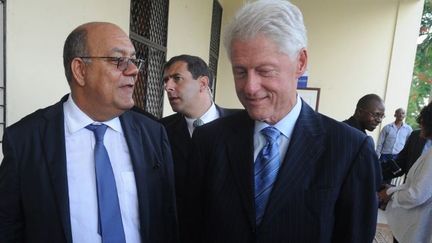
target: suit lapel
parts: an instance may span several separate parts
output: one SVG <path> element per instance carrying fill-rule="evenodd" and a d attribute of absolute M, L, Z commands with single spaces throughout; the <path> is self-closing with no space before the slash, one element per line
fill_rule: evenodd
<path fill-rule="evenodd" d="M 243 206 L 246 212 L 252 228 L 255 226 L 254 192 L 253 187 L 253 136 L 254 124 L 253 120 L 249 119 L 245 111 L 244 115 L 240 117 L 240 121 L 233 122 L 236 124 L 246 124 L 243 126 L 239 126 L 231 127 L 230 137 L 227 139 L 226 146 L 228 153 L 228 158 L 231 170 L 233 171 L 233 176 L 241 198 Z"/>
<path fill-rule="evenodd" d="M 313 110 L 303 102 L 301 112 L 294 128 L 292 136 L 290 140 L 289 146 L 282 164 L 279 171 L 277 179 L 273 187 L 264 217 L 262 223 L 262 225 L 271 220 L 278 212 L 281 208 L 285 206 L 287 202 L 296 190 L 303 187 L 306 180 L 308 180 L 308 174 L 324 150 L 323 137 L 324 131 L 320 122 Z"/>
<path fill-rule="evenodd" d="M 62 100 L 62 101 L 56 104 L 45 113 L 46 125 L 41 128 L 40 134 L 43 148 L 43 152 L 46 159 L 48 170 L 55 195 L 64 232 L 67 242 L 72 242 L 71 226 L 70 222 L 69 199 L 68 195 L 67 176 L 66 157 L 65 138 L 64 123 L 63 104 L 67 97 L 66 95 Z"/>
<path fill-rule="evenodd" d="M 191 139 L 188 128 L 187 127 L 186 121 L 184 117 L 180 115 L 175 123 L 173 123 L 171 128 L 170 129 L 170 133 L 172 133 L 172 135 L 168 137 L 173 140 L 175 140 L 171 142 L 172 149 L 181 156 L 181 161 L 186 161 L 184 160 L 188 159 L 190 145 L 191 143 Z"/>

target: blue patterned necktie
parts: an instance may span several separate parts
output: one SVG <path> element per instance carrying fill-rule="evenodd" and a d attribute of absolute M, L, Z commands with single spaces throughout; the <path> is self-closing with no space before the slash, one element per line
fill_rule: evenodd
<path fill-rule="evenodd" d="M 266 206 L 274 183 L 277 176 L 280 165 L 280 161 L 278 139 L 280 135 L 280 131 L 273 127 L 269 126 L 260 131 L 265 136 L 266 140 L 266 144 L 259 153 L 257 157 L 254 165 L 255 183 L 255 199 L 256 221 L 256 225 L 260 224 L 263 217 Z"/>
<path fill-rule="evenodd" d="M 100 125 L 89 125 L 85 127 L 93 132 L 96 140 L 94 152 L 97 190 L 98 204 L 99 228 L 99 233 L 101 236 L 103 243 L 125 243 L 125 236 L 123 228 L 122 220 L 115 180 L 110 160 L 106 149 L 103 143 L 103 140 L 107 127 L 106 125 L 102 124 Z"/>

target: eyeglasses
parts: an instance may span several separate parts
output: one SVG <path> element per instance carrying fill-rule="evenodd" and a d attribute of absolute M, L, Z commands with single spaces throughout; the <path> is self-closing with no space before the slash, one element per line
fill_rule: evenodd
<path fill-rule="evenodd" d="M 385 118 L 385 114 L 380 112 L 376 112 L 374 113 L 366 110 L 362 110 L 368 113 L 370 115 L 375 119 L 379 119 L 381 120 Z"/>
<path fill-rule="evenodd" d="M 78 58 L 87 59 L 109 59 L 107 60 L 114 63 L 117 65 L 117 69 L 123 72 L 124 71 L 128 68 L 129 64 L 132 63 L 136 66 L 138 70 L 141 70 L 143 63 L 144 65 L 145 60 L 141 59 L 130 58 L 126 57 L 104 57 L 86 56 L 82 56 Z"/>

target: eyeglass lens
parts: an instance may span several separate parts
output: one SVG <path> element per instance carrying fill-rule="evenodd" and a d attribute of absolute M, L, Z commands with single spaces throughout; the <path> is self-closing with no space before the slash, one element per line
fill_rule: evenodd
<path fill-rule="evenodd" d="M 119 70 L 124 71 L 128 68 L 129 64 L 129 63 L 133 63 L 137 68 L 139 70 L 141 69 L 143 62 L 143 60 L 139 59 L 134 59 L 123 57 L 122 58 L 118 58 L 118 62 L 117 66 Z"/>

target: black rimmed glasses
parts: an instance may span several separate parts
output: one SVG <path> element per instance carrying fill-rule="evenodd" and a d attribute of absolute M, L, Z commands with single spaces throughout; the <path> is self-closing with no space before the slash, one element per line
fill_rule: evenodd
<path fill-rule="evenodd" d="M 138 70 L 141 70 L 142 67 L 145 61 L 146 60 L 133 58 L 123 57 L 106 57 L 100 56 L 102 57 L 92 56 L 82 56 L 78 58 L 85 59 L 106 59 L 110 62 L 112 62 L 117 65 L 117 69 L 123 72 L 124 71 L 128 68 L 130 63 L 132 63 L 136 66 Z"/>
<path fill-rule="evenodd" d="M 364 111 L 374 118 L 374 119 L 378 119 L 383 120 L 385 118 L 385 114 L 380 112 L 371 112 L 366 110 L 362 110 Z"/>

